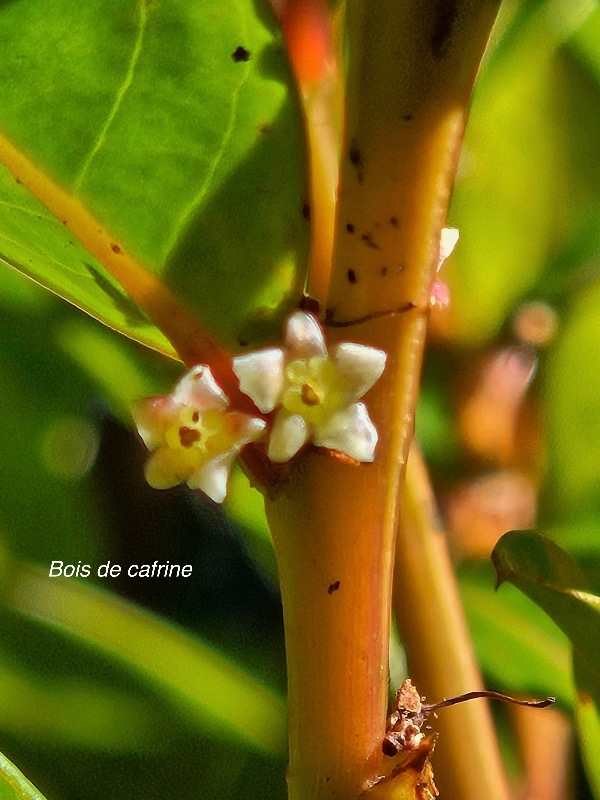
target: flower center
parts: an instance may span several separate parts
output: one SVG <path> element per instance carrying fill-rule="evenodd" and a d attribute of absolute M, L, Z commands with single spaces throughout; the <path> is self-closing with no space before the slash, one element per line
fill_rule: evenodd
<path fill-rule="evenodd" d="M 286 379 L 286 385 L 282 398 L 282 405 L 290 414 L 300 414 L 309 424 L 320 425 L 343 405 L 343 398 L 340 391 L 340 381 L 335 367 L 327 356 L 315 356 L 308 359 L 296 359 L 288 363 L 285 371 Z"/>
<path fill-rule="evenodd" d="M 201 434 L 198 429 L 185 426 L 179 427 L 179 438 L 181 446 L 188 449 L 201 439 Z"/>
<path fill-rule="evenodd" d="M 184 407 L 166 434 L 166 441 L 170 448 L 187 453 L 185 459 L 195 466 L 216 453 L 226 450 L 230 445 L 231 436 L 225 425 L 222 413 L 218 410 L 211 409 L 203 412 L 195 408 Z"/>
<path fill-rule="evenodd" d="M 314 386 L 309 383 L 304 383 L 301 388 L 301 392 L 300 393 L 302 401 L 305 405 L 310 406 L 318 405 L 323 399 L 322 393 L 318 389 L 320 388 Z"/>

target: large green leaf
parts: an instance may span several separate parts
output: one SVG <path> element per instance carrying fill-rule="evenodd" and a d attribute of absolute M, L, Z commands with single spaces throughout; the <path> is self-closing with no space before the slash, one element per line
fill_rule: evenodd
<path fill-rule="evenodd" d="M 7 759 L 4 755 L 0 753 L 0 800 L 44 800 L 43 796 L 25 777 L 12 762 Z"/>
<path fill-rule="evenodd" d="M 302 212 L 305 195 L 302 124 L 293 92 L 285 55 L 266 0 L 239 0 L 226 6 L 216 1 L 139 2 L 132 0 L 92 0 L 79 7 L 67 0 L 33 0 L 0 5 L 0 41 L 11 44 L 0 49 L 0 132 L 32 161 L 42 176 L 76 196 L 90 212 L 150 270 L 172 288 L 225 339 L 252 339 L 261 333 L 273 310 L 299 292 L 308 228 Z M 98 262 L 5 170 L 0 169 L 0 258 L 112 326 L 152 346 L 170 352 L 170 346 Z"/>
<path fill-rule="evenodd" d="M 586 578 L 578 566 L 565 551 L 549 539 L 530 532 L 515 531 L 504 535 L 497 544 L 492 555 L 499 583 L 510 581 L 541 607 L 571 640 L 573 647 L 574 675 L 577 689 L 577 718 L 582 750 L 590 780 L 596 791 L 596 797 L 600 797 L 600 755 L 597 736 L 600 729 L 600 597 L 588 591 Z"/>

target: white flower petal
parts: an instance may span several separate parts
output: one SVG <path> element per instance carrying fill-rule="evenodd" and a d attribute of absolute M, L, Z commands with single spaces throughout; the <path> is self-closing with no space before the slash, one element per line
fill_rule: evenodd
<path fill-rule="evenodd" d="M 385 367 L 387 356 L 384 351 L 367 346 L 351 343 L 341 343 L 334 348 L 332 355 L 341 377 L 347 385 L 343 388 L 349 401 L 355 401 L 364 395 L 381 376 Z"/>
<path fill-rule="evenodd" d="M 213 408 L 225 408 L 228 404 L 228 398 L 216 382 L 209 367 L 205 365 L 200 365 L 191 369 L 177 384 L 171 396 L 173 402 L 186 406 L 197 406 L 204 409 Z"/>
<path fill-rule="evenodd" d="M 205 493 L 210 499 L 217 503 L 222 503 L 226 496 L 229 474 L 234 456 L 234 453 L 228 452 L 203 464 L 187 481 L 189 487 L 193 489 L 199 489 Z"/>
<path fill-rule="evenodd" d="M 165 427 L 169 425 L 170 406 L 169 399 L 164 397 L 156 397 L 134 401 L 132 408 L 132 416 L 139 434 L 148 450 L 153 450 L 163 442 Z"/>
<path fill-rule="evenodd" d="M 308 440 L 310 432 L 307 424 L 303 417 L 297 414 L 290 415 L 282 409 L 277 414 L 274 422 L 269 441 L 268 456 L 271 461 L 282 463 L 292 458 Z"/>
<path fill-rule="evenodd" d="M 153 489 L 166 489 L 174 487 L 186 479 L 187 475 L 185 467 L 181 462 L 176 452 L 167 447 L 160 447 L 152 453 L 145 466 L 145 476 L 148 483 Z"/>
<path fill-rule="evenodd" d="M 303 311 L 297 311 L 288 317 L 286 328 L 286 343 L 289 349 L 291 358 L 308 358 L 317 355 L 327 355 L 327 350 L 322 329 L 320 324 L 314 315 Z"/>
<path fill-rule="evenodd" d="M 439 271 L 443 263 L 452 253 L 459 239 L 459 230 L 456 228 L 446 227 L 441 230 L 439 255 L 438 260 L 437 271 Z"/>
<path fill-rule="evenodd" d="M 365 404 L 357 403 L 336 413 L 323 425 L 319 427 L 314 438 L 314 443 L 319 446 L 340 451 L 361 462 L 372 462 L 374 458 L 374 453 L 378 438 L 377 430 L 370 419 Z"/>
<path fill-rule="evenodd" d="M 235 418 L 236 432 L 238 437 L 238 441 L 234 448 L 236 453 L 246 444 L 260 438 L 267 427 L 266 421 L 261 419 L 244 414 L 240 414 L 233 412 L 229 416 Z"/>
<path fill-rule="evenodd" d="M 233 370 L 240 382 L 240 389 L 251 398 L 261 412 L 268 413 L 277 405 L 284 387 L 284 376 L 283 372 L 284 354 L 280 348 L 270 348 L 233 358 Z"/>

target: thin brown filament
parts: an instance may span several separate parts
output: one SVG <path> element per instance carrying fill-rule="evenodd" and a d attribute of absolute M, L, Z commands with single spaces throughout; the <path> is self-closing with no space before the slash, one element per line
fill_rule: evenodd
<path fill-rule="evenodd" d="M 542 709 L 552 705 L 555 701 L 555 697 L 548 697 L 542 700 L 529 700 L 519 699 L 494 691 L 483 690 L 481 691 L 471 691 L 453 698 L 443 700 L 435 704 L 422 706 L 422 712 L 429 713 L 441 708 L 478 698 L 488 698 L 523 706 Z"/>

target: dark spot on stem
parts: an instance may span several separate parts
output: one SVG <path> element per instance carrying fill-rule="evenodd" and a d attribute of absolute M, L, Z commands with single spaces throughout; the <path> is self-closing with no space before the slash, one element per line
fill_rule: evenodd
<path fill-rule="evenodd" d="M 372 249 L 379 250 L 379 246 L 373 237 L 372 233 L 369 232 L 361 235 L 361 241 L 365 243 L 368 247 Z"/>
<path fill-rule="evenodd" d="M 272 128 L 273 129 L 271 124 L 266 123 L 259 126 L 258 129 L 259 133 L 263 134 L 267 134 L 272 132 Z"/>
<path fill-rule="evenodd" d="M 388 273 L 388 268 L 385 266 L 381 268 L 380 272 L 381 276 L 385 277 Z"/>
<path fill-rule="evenodd" d="M 347 271 L 347 275 L 349 283 L 354 284 L 358 283 L 358 278 L 356 273 L 354 269 L 348 269 Z"/>
<path fill-rule="evenodd" d="M 302 206 L 302 214 L 303 218 L 309 220 L 311 217 L 311 208 L 309 203 L 305 201 Z"/>
<path fill-rule="evenodd" d="M 238 46 L 232 54 L 231 56 L 234 62 L 236 63 L 249 61 L 251 53 L 243 46 Z"/>
<path fill-rule="evenodd" d="M 355 232 L 355 226 L 351 223 L 347 223 L 346 226 L 346 231 L 351 234 Z"/>
<path fill-rule="evenodd" d="M 361 152 L 356 141 L 354 140 L 350 143 L 349 153 L 349 157 L 350 161 L 354 166 L 358 168 L 362 166 L 362 157 Z"/>
<path fill-rule="evenodd" d="M 411 121 L 414 119 L 414 115 L 412 113 L 409 113 L 402 115 L 401 118 L 403 121 Z"/>
<path fill-rule="evenodd" d="M 430 43 L 431 50 L 433 57 L 437 60 L 441 60 L 449 46 L 458 14 L 458 0 L 438 0 L 434 28 L 431 36 Z"/>
<path fill-rule="evenodd" d="M 111 250 L 116 254 L 120 254 L 122 253 L 122 249 L 119 245 L 115 243 L 111 243 Z"/>
<path fill-rule="evenodd" d="M 348 153 L 350 161 L 357 171 L 357 178 L 359 183 L 362 184 L 364 179 L 363 170 L 364 163 L 362 153 L 355 139 L 350 144 L 349 151 Z"/>
<path fill-rule="evenodd" d="M 399 221 L 397 217 L 395 216 L 391 216 L 389 221 L 391 226 L 395 228 L 397 228 L 399 225 Z"/>
<path fill-rule="evenodd" d="M 339 580 L 329 585 L 328 589 L 328 593 L 331 595 L 332 594 L 340 588 L 340 582 Z"/>

